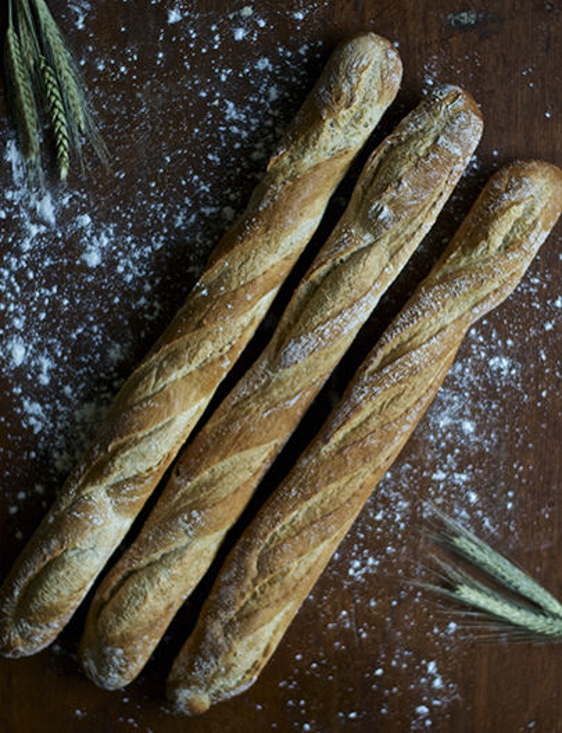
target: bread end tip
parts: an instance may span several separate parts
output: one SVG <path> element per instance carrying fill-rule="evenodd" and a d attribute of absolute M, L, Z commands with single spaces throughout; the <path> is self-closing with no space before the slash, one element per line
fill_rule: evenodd
<path fill-rule="evenodd" d="M 27 642 L 17 630 L 14 624 L 9 620 L 4 619 L 0 621 L 0 656 L 10 658 L 19 658 L 31 655 L 41 650 L 31 643 Z"/>
<path fill-rule="evenodd" d="M 200 690 L 178 686 L 169 688 L 168 693 L 168 697 L 173 704 L 176 711 L 185 715 L 194 716 L 200 715 L 206 712 L 211 707 L 211 701 L 208 694 Z"/>
<path fill-rule="evenodd" d="M 94 638 L 86 631 L 80 643 L 78 654 L 84 674 L 97 686 L 108 691 L 120 690 L 134 680 L 139 671 L 132 666 L 130 658 L 125 655 L 122 648 L 106 645 L 99 639 Z"/>

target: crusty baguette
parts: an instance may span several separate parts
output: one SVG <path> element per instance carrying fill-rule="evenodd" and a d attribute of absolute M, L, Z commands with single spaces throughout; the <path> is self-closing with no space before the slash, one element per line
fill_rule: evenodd
<path fill-rule="evenodd" d="M 204 606 L 196 628 L 176 660 L 169 679 L 169 694 L 179 710 L 192 714 L 203 712 L 213 703 L 235 695 L 251 685 L 276 648 L 281 637 L 380 478 L 391 465 L 435 395 L 469 326 L 504 299 L 516 286 L 562 210 L 562 170 L 538 161 L 508 165 L 492 178 L 470 212 L 447 251 L 379 341 L 354 378 L 341 401 L 279 489 L 268 500 L 229 555 Z"/>
<path fill-rule="evenodd" d="M 212 562 L 227 531 L 236 522 L 261 478 L 385 291 L 434 222 L 478 143 L 483 128 L 480 114 L 472 98 L 457 87 L 443 87 L 422 102 L 372 154 L 362 172 L 345 213 L 294 294 L 268 347 L 212 416 L 190 447 L 180 456 L 169 483 L 134 544 L 104 579 L 92 602 L 80 651 L 86 672 L 97 684 L 112 689 L 126 685 L 140 672 L 180 606 Z"/>
<path fill-rule="evenodd" d="M 294 121 L 241 219 L 223 238 L 186 302 L 150 353 L 121 389 L 91 449 L 65 484 L 52 509 L 31 539 L 0 591 L 0 650 L 4 655 L 19 656 L 34 653 L 49 644 L 67 622 L 131 524 L 207 406 L 215 390 L 254 333 L 282 283 L 316 229 L 332 192 L 397 92 L 401 76 L 401 62 L 391 43 L 373 34 L 361 34 L 339 46 Z"/>

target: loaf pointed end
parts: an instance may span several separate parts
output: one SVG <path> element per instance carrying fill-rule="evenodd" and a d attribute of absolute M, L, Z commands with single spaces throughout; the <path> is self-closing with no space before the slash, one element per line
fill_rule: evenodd
<path fill-rule="evenodd" d="M 0 656 L 11 658 L 16 658 L 24 655 L 19 644 L 17 643 L 13 633 L 11 625 L 0 620 Z"/>
<path fill-rule="evenodd" d="M 0 656 L 11 658 L 20 658 L 30 656 L 41 651 L 49 645 L 53 640 L 51 637 L 44 638 L 40 636 L 29 636 L 22 632 L 10 621 L 0 621 Z"/>
<path fill-rule="evenodd" d="M 168 697 L 173 704 L 177 712 L 192 716 L 200 715 L 206 712 L 211 707 L 211 701 L 209 695 L 200 690 L 187 688 L 178 686 L 179 687 L 169 687 L 168 692 Z"/>
<path fill-rule="evenodd" d="M 47 633 L 47 629 L 29 625 L 24 618 L 16 620 L 15 607 L 12 597 L 6 590 L 6 583 L 0 592 L 0 656 L 11 658 L 19 658 L 29 656 L 40 651 L 51 643 L 53 637 Z"/>

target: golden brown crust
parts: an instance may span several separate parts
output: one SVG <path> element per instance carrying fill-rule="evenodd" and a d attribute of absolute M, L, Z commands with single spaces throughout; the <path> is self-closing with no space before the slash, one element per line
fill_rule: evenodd
<path fill-rule="evenodd" d="M 248 687 L 269 659 L 295 614 L 374 487 L 396 457 L 436 393 L 468 328 L 473 322 L 503 301 L 514 289 L 562 210 L 562 171 L 543 162 L 517 162 L 499 171 L 489 182 L 439 262 L 393 322 L 355 376 L 338 406 L 287 478 L 260 511 L 226 561 L 201 614 L 197 626 L 175 662 L 169 680 L 169 695 L 179 709 L 194 715 Z"/>
<path fill-rule="evenodd" d="M 283 281 L 317 227 L 328 200 L 352 160 L 397 92 L 401 75 L 399 55 L 388 41 L 372 34 L 363 34 L 339 45 L 275 156 L 241 220 L 225 235 L 186 302 L 157 344 L 121 389 L 90 451 L 67 481 L 52 509 L 32 538 L 0 590 L 0 652 L 15 657 L 34 653 L 49 644 L 64 626 L 92 584 L 201 415 L 217 387 L 255 331 Z"/>
<path fill-rule="evenodd" d="M 390 283 L 395 278 L 438 215 L 478 142 L 483 126 L 473 98 L 456 87 L 438 89 L 412 112 L 368 159 L 344 215 L 295 292 L 268 347 L 216 411 L 188 449 L 179 458 L 170 481 L 136 541 L 104 579 L 91 605 L 80 653 L 87 674 L 99 685 L 112 689 L 127 684 L 140 672 L 174 615 L 210 565 L 224 537 L 240 515 L 259 482 Z"/>

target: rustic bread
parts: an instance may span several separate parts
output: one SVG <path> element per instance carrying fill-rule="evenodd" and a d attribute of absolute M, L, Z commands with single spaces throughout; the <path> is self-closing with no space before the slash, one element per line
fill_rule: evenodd
<path fill-rule="evenodd" d="M 482 127 L 481 116 L 471 96 L 455 87 L 443 87 L 431 93 L 372 154 L 362 172 L 345 213 L 294 294 L 269 345 L 180 458 L 164 492 L 137 539 L 103 581 L 92 602 L 81 647 L 81 656 L 86 672 L 97 684 L 110 689 L 124 686 L 140 672 L 176 612 L 212 562 L 225 535 L 239 517 L 264 473 L 269 467 L 384 292 L 402 268 L 436 218 L 455 185 L 480 138 Z"/>
<path fill-rule="evenodd" d="M 216 389 L 254 333 L 282 283 L 316 229 L 330 196 L 398 90 L 402 65 L 392 44 L 373 34 L 361 34 L 338 47 L 275 154 L 240 220 L 222 239 L 200 279 L 167 330 L 120 391 L 91 448 L 66 483 L 52 508 L 30 541 L 0 590 L 0 650 L 4 655 L 19 656 L 34 653 L 50 643 L 70 618 L 204 411 Z"/>
<path fill-rule="evenodd" d="M 281 637 L 380 478 L 391 465 L 435 395 L 469 326 L 507 297 L 516 286 L 562 210 L 562 171 L 543 162 L 517 162 L 502 169 L 491 179 L 437 265 L 390 326 L 357 373 L 341 401 L 284 482 L 261 509 L 227 559 L 198 620 L 197 626 L 176 660 L 169 679 L 169 696 L 179 710 L 189 713 L 202 713 L 213 703 L 229 698 L 250 686 L 277 647 Z"/>

